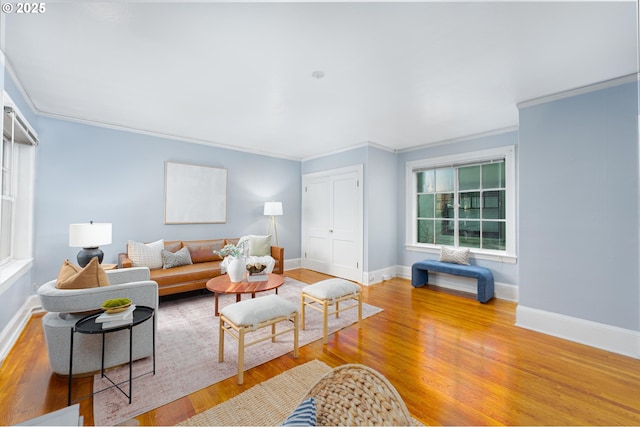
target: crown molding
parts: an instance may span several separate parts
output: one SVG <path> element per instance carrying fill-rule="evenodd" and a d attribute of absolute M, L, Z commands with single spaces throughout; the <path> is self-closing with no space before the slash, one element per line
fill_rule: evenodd
<path fill-rule="evenodd" d="M 39 116 L 83 124 L 109 129 L 127 132 L 149 136 L 183 142 L 204 145 L 229 150 L 283 159 L 288 160 L 301 161 L 301 158 L 292 156 L 286 156 L 270 152 L 245 148 L 218 143 L 211 141 L 203 140 L 175 135 L 128 127 L 120 125 L 105 122 L 101 122 L 61 115 L 43 112 L 38 112 Z"/>
<path fill-rule="evenodd" d="M 638 81 L 640 76 L 637 72 L 629 75 L 623 76 L 605 81 L 592 84 L 545 96 L 521 102 L 516 105 L 518 109 L 521 109 L 533 106 L 558 100 L 592 92 L 629 83 Z"/>
<path fill-rule="evenodd" d="M 389 152 L 394 153 L 394 155 L 397 151 L 389 147 L 370 141 L 365 142 L 361 143 L 340 149 L 306 157 L 302 158 L 302 162 L 308 161 L 333 155 L 361 148 L 375 148 Z"/>
<path fill-rule="evenodd" d="M 456 138 L 433 142 L 398 150 L 397 149 L 397 153 L 404 153 L 429 148 L 461 142 L 486 137 L 517 131 L 519 129 L 517 125 L 506 127 L 468 135 Z"/>

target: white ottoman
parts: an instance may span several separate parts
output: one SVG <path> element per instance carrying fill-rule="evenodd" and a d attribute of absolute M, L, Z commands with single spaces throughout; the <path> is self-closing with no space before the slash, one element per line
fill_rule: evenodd
<path fill-rule="evenodd" d="M 227 306 L 220 311 L 219 336 L 219 362 L 224 362 L 224 336 L 225 332 L 238 341 L 238 384 L 243 384 L 244 364 L 244 348 L 271 338 L 273 343 L 278 335 L 293 331 L 294 337 L 294 357 L 298 358 L 298 311 L 295 304 L 277 295 L 270 295 L 235 303 Z M 271 326 L 271 334 L 245 344 L 245 334 L 267 326 Z M 293 327 L 276 332 L 276 323 L 290 320 L 293 322 Z"/>
<path fill-rule="evenodd" d="M 357 307 L 358 309 L 358 327 L 361 328 L 362 318 L 362 294 L 360 286 L 347 280 L 338 278 L 332 278 L 304 287 L 301 293 L 301 318 L 302 330 L 305 330 L 305 307 L 310 307 L 323 313 L 323 343 L 328 343 L 328 314 L 334 314 L 338 318 L 340 312 Z M 353 300 L 357 303 L 340 308 L 339 303 L 348 300 Z M 332 306 L 333 311 L 329 311 Z"/>

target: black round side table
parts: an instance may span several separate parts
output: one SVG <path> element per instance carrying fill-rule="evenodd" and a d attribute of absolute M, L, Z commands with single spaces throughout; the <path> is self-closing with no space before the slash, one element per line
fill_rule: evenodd
<path fill-rule="evenodd" d="M 110 328 L 103 328 L 103 324 L 95 321 L 103 313 L 95 313 L 78 320 L 71 330 L 69 366 L 68 397 L 68 406 L 72 403 L 72 384 L 73 362 L 74 333 L 91 334 L 102 334 L 101 375 L 101 377 L 106 378 L 112 385 L 106 388 L 77 399 L 75 401 L 81 400 L 85 398 L 114 387 L 125 395 L 131 404 L 132 398 L 132 382 L 133 328 L 138 325 L 141 324 L 154 317 L 155 311 L 153 308 L 145 306 L 137 306 L 133 312 L 133 318 L 131 323 Z M 105 349 L 105 338 L 106 334 L 123 330 L 129 329 L 129 379 L 118 383 L 111 380 L 105 373 L 104 363 Z M 155 341 L 156 327 L 154 321 L 153 325 L 152 348 L 153 346 L 152 355 L 153 367 L 151 371 L 142 374 L 135 378 L 145 375 L 150 374 L 155 375 Z M 129 382 L 129 390 L 128 395 L 120 386 L 123 384 Z"/>

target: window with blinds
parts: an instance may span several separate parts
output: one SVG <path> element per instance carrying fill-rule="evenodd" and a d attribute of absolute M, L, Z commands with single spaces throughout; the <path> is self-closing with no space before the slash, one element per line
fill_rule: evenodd
<path fill-rule="evenodd" d="M 33 214 L 32 203 L 32 187 L 34 171 L 34 152 L 38 142 L 37 135 L 15 106 L 8 95 L 4 92 L 3 96 L 2 135 L 2 146 L 0 152 L 0 163 L 2 167 L 2 172 L 0 176 L 0 266 L 19 258 L 31 258 L 31 231 Z"/>

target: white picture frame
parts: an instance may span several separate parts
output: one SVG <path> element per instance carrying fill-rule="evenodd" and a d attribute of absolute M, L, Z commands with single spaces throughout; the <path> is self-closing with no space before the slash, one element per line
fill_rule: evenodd
<path fill-rule="evenodd" d="M 165 165 L 165 224 L 226 223 L 227 207 L 227 169 L 223 168 L 171 162 L 167 161 Z"/>

